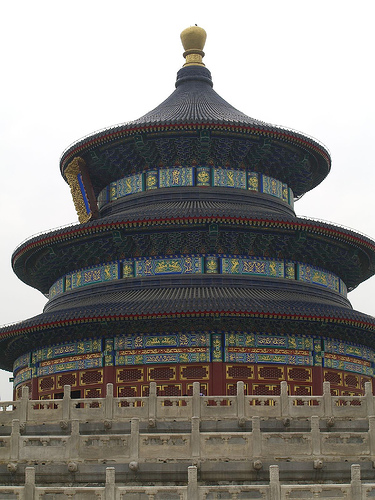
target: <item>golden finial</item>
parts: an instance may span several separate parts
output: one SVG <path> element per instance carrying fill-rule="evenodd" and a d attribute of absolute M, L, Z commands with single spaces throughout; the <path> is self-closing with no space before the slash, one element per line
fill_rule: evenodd
<path fill-rule="evenodd" d="M 194 65 L 205 66 L 205 64 L 201 61 L 205 54 L 204 54 L 203 50 L 206 40 L 207 35 L 204 29 L 199 27 L 195 25 L 184 30 L 180 35 L 183 46 L 185 50 L 183 55 L 186 59 L 184 66 L 189 66 Z"/>

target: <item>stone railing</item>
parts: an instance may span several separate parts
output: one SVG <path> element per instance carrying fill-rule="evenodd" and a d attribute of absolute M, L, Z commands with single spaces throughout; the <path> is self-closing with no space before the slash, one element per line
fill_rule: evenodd
<path fill-rule="evenodd" d="M 349 484 L 304 484 L 300 485 L 296 484 L 285 485 L 280 482 L 278 465 L 269 466 L 269 480 L 267 484 L 239 485 L 200 485 L 198 481 L 198 471 L 196 466 L 188 466 L 188 481 L 186 486 L 127 486 L 116 484 L 116 472 L 114 467 L 106 467 L 105 484 L 102 486 L 37 486 L 35 480 L 35 467 L 29 467 L 25 468 L 25 484 L 21 486 L 0 486 L 0 498 L 11 498 L 17 500 L 40 500 L 60 497 L 78 500 L 126 500 L 126 498 L 141 498 L 147 500 L 159 500 L 167 498 L 171 500 L 202 500 L 220 498 L 235 500 L 242 498 L 260 498 L 266 500 L 282 500 L 308 498 L 326 499 L 335 498 L 350 500 L 362 500 L 373 498 L 375 494 L 375 483 L 365 483 L 361 481 L 361 474 L 360 465 L 354 463 L 351 467 L 351 479 Z"/>
<path fill-rule="evenodd" d="M 70 399 L 70 386 L 65 386 L 65 395 L 63 400 L 33 401 L 28 399 L 28 391 L 24 390 L 21 400 L 10 404 L 3 402 L 0 414 L 0 460 L 10 465 L 33 460 L 64 463 L 69 468 L 69 464 L 89 462 L 93 456 L 97 460 L 110 460 L 115 463 L 132 462 L 135 467 L 150 460 L 166 462 L 237 461 L 248 462 L 250 467 L 262 466 L 262 461 L 269 463 L 276 457 L 293 457 L 293 461 L 310 462 L 318 469 L 323 463 L 341 459 L 375 461 L 375 417 L 373 413 L 373 397 L 368 383 L 365 396 L 347 397 L 330 396 L 329 384 L 324 384 L 324 395 L 311 397 L 290 396 L 286 395 L 286 383 L 282 383 L 281 396 L 244 396 L 243 382 L 238 382 L 238 396 L 199 396 L 199 383 L 194 383 L 194 394 L 188 397 L 157 397 L 155 384 L 151 385 L 149 398 L 113 398 L 111 385 L 107 385 L 107 397 L 103 399 Z"/>
<path fill-rule="evenodd" d="M 206 420 L 238 419 L 242 422 L 257 416 L 271 418 L 308 418 L 314 416 L 322 418 L 367 418 L 374 415 L 374 399 L 370 382 L 365 383 L 365 396 L 331 396 L 329 382 L 323 383 L 323 396 L 291 396 L 287 394 L 287 382 L 281 382 L 281 394 L 277 396 L 244 396 L 244 382 L 237 382 L 237 396 L 201 396 L 199 382 L 193 382 L 193 396 L 156 396 L 156 383 L 151 382 L 148 397 L 117 398 L 113 396 L 113 384 L 107 384 L 107 394 L 106 398 L 90 399 L 70 399 L 70 386 L 64 386 L 64 399 L 52 400 L 30 400 L 27 386 L 23 388 L 21 400 L 0 403 L 0 425 L 11 425 L 13 419 L 17 419 L 23 424 L 29 423 L 52 422 L 58 423 L 64 421 L 77 420 L 81 422 L 104 420 L 127 420 L 134 418 L 152 423 L 159 419 L 168 420 L 185 420 L 195 417 Z"/>
<path fill-rule="evenodd" d="M 110 460 L 114 463 L 133 462 L 136 468 L 138 464 L 154 461 L 169 463 L 196 461 L 221 461 L 248 462 L 249 467 L 262 467 L 262 461 L 270 462 L 276 457 L 293 457 L 293 461 L 308 461 L 318 469 L 323 467 L 315 462 L 325 463 L 334 460 L 341 461 L 343 456 L 353 462 L 358 459 L 375 461 L 375 416 L 369 417 L 368 430 L 355 428 L 357 421 L 343 430 L 334 431 L 335 421 L 331 430 L 320 430 L 320 419 L 316 416 L 311 416 L 308 428 L 295 431 L 286 427 L 273 430 L 261 429 L 261 417 L 255 416 L 250 420 L 251 427 L 230 430 L 202 429 L 199 417 L 192 417 L 189 429 L 148 427 L 141 430 L 139 418 L 132 418 L 127 426 L 120 427 L 114 422 L 99 422 L 94 430 L 82 428 L 77 420 L 72 420 L 67 427 L 63 421 L 60 429 L 47 424 L 35 426 L 20 426 L 19 420 L 13 420 L 10 435 L 0 435 L 0 461 L 10 464 L 29 461 L 64 462 L 69 469 L 69 464 L 89 462 L 93 457 L 100 461 Z"/>

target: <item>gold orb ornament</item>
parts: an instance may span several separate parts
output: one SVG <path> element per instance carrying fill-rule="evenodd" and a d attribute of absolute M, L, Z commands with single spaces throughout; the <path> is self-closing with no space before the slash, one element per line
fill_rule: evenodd
<path fill-rule="evenodd" d="M 184 30 L 180 35 L 183 46 L 185 51 L 183 55 L 186 60 L 184 66 L 189 66 L 194 65 L 205 66 L 201 59 L 205 56 L 203 50 L 206 40 L 207 35 L 204 29 L 197 26 L 193 26 Z"/>

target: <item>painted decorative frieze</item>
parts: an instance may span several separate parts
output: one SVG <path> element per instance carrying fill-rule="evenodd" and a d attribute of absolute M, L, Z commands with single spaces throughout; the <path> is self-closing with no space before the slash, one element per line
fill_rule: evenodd
<path fill-rule="evenodd" d="M 136 277 L 141 276 L 152 276 L 172 274 L 188 274 L 203 273 L 203 257 L 191 257 L 187 256 L 185 257 L 159 258 L 148 258 L 137 260 L 135 262 L 135 270 L 134 274 Z"/>
<path fill-rule="evenodd" d="M 100 266 L 81 270 L 66 276 L 65 287 L 67 291 L 78 288 L 88 285 L 110 281 L 114 280 L 119 278 L 119 262 L 104 264 Z"/>
<path fill-rule="evenodd" d="M 246 189 L 246 172 L 242 170 L 228 169 L 217 168 L 213 167 L 213 187 L 227 187 L 241 189 Z"/>
<path fill-rule="evenodd" d="M 62 372 L 102 367 L 103 363 L 102 353 L 95 353 L 78 356 L 73 356 L 65 358 L 45 361 L 40 362 L 37 368 L 37 376 L 43 376 Z"/>
<path fill-rule="evenodd" d="M 281 199 L 284 199 L 283 194 L 283 183 L 273 178 L 269 177 L 265 175 L 262 175 L 262 191 L 263 193 L 271 195 Z"/>
<path fill-rule="evenodd" d="M 307 264 L 297 263 L 297 278 L 298 280 L 322 286 L 326 288 L 332 289 L 338 292 L 340 291 L 339 284 L 339 278 L 332 273 L 320 269 Z"/>
<path fill-rule="evenodd" d="M 143 257 L 128 259 L 79 270 L 64 276 L 51 285 L 49 297 L 51 299 L 65 292 L 85 286 L 121 279 L 140 277 L 188 274 L 228 274 L 257 276 L 273 278 L 284 278 L 292 280 L 298 280 L 325 287 L 335 291 L 346 297 L 347 291 L 345 284 L 336 276 L 332 273 L 306 264 L 296 263 L 285 260 L 276 260 L 260 257 L 229 256 L 209 255 L 203 256 L 195 255 L 177 256 L 163 257 Z"/>
<path fill-rule="evenodd" d="M 90 339 L 86 340 L 55 345 L 33 351 L 32 356 L 32 363 L 36 364 L 35 363 L 52 359 L 65 357 L 71 355 L 76 355 L 89 354 L 102 351 L 102 341 L 99 339 Z"/>
<path fill-rule="evenodd" d="M 102 208 L 108 203 L 129 195 L 147 190 L 174 187 L 189 187 L 193 186 L 204 187 L 221 187 L 250 190 L 275 196 L 292 206 L 294 202 L 292 190 L 283 182 L 256 172 L 247 171 L 243 169 L 202 166 L 191 167 L 185 166 L 175 166 L 173 167 L 161 167 L 134 174 L 112 182 L 99 193 L 97 201 L 98 207 Z"/>
<path fill-rule="evenodd" d="M 360 345 L 351 344 L 341 341 L 333 339 L 323 339 L 323 348 L 326 353 L 339 354 L 337 355 L 350 356 L 357 357 L 371 362 L 375 361 L 374 355 L 374 351 L 368 347 Z"/>
<path fill-rule="evenodd" d="M 175 167 L 173 168 L 163 168 L 159 169 L 159 188 L 168 187 L 190 186 L 194 186 L 194 171 L 193 167 Z"/>
<path fill-rule="evenodd" d="M 254 258 L 239 258 L 231 257 L 229 258 L 220 258 L 220 268 L 222 274 L 259 275 L 277 277 L 284 277 L 284 261 L 267 260 Z"/>

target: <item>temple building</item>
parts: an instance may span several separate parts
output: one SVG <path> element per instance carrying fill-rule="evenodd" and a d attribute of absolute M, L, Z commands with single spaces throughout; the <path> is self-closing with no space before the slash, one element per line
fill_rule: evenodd
<path fill-rule="evenodd" d="M 19 398 L 23 387 L 28 386 L 33 399 L 62 398 L 64 385 L 70 385 L 76 397 L 104 397 L 106 384 L 112 382 L 117 396 L 146 396 L 150 382 L 156 382 L 159 396 L 191 395 L 193 381 L 200 382 L 203 395 L 234 395 L 238 381 L 244 381 L 247 395 L 279 395 L 281 381 L 287 382 L 290 395 L 321 395 L 323 381 L 329 381 L 334 395 L 362 395 L 365 383 L 374 379 L 374 318 L 353 310 L 346 294 L 375 272 L 375 243 L 366 237 L 337 226 L 295 216 L 294 201 L 324 180 L 330 170 L 331 160 L 326 147 L 305 135 L 251 118 L 231 106 L 214 91 L 210 72 L 202 62 L 205 31 L 195 26 L 181 33 L 186 62 L 177 75 L 176 90 L 161 104 L 139 119 L 85 137 L 68 148 L 62 155 L 60 166 L 62 177 L 69 183 L 80 223 L 27 240 L 16 249 L 11 259 L 14 271 L 20 279 L 49 297 L 42 314 L 0 330 L 1 368 L 13 371 L 15 397 Z"/>
<path fill-rule="evenodd" d="M 12 499 L 193 500 L 263 498 L 271 500 L 309 498 L 374 498 L 375 483 L 364 484 L 361 478 L 373 482 L 375 457 L 374 376 L 375 319 L 352 308 L 347 294 L 375 273 L 375 242 L 351 230 L 295 215 L 294 201 L 321 183 L 330 171 L 331 159 L 326 147 L 304 134 L 262 122 L 239 111 L 214 92 L 211 74 L 203 62 L 206 31 L 196 26 L 182 32 L 185 63 L 177 74 L 176 89 L 164 102 L 139 119 L 86 136 L 65 150 L 60 161 L 61 176 L 69 184 L 80 223 L 36 236 L 21 244 L 13 253 L 12 266 L 19 279 L 49 297 L 42 313 L 25 321 L 0 328 L 0 368 L 14 372 L 14 402 L 0 403 L 0 498 Z"/>

